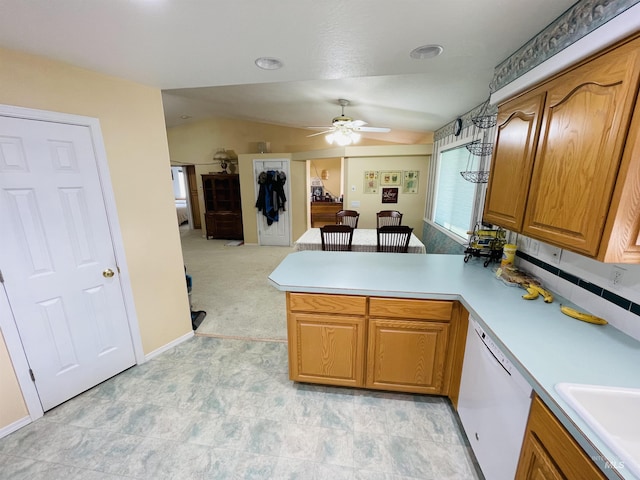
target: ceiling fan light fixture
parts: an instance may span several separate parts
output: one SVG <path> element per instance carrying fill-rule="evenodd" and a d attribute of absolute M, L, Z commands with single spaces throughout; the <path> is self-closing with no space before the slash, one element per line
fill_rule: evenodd
<path fill-rule="evenodd" d="M 270 57 L 260 57 L 255 60 L 255 65 L 264 70 L 275 70 L 279 69 L 283 67 L 283 62 L 276 58 Z"/>
<path fill-rule="evenodd" d="M 427 59 L 436 57 L 440 55 L 443 51 L 443 47 L 441 45 L 433 44 L 420 46 L 414 49 L 410 52 L 410 57 L 414 59 Z"/>
<path fill-rule="evenodd" d="M 341 128 L 325 136 L 325 138 L 328 143 L 331 144 L 335 143 L 340 146 L 346 146 L 351 144 L 356 143 L 360 140 L 361 136 L 360 134 L 350 129 L 345 128 Z"/>

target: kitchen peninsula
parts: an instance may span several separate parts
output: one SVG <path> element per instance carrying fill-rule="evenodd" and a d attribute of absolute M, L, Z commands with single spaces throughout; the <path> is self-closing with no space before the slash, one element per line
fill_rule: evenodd
<path fill-rule="evenodd" d="M 608 478 L 634 478 L 629 470 L 613 468 L 622 463 L 618 457 L 556 392 L 555 385 L 561 382 L 639 388 L 640 343 L 609 325 L 599 326 L 577 321 L 559 312 L 559 300 L 549 305 L 541 301 L 528 302 L 521 299 L 523 290 L 508 286 L 493 277 L 491 268 L 483 268 L 480 262 L 463 263 L 463 255 L 415 255 L 360 252 L 329 252 L 303 251 L 291 254 L 268 276 L 272 285 L 288 295 L 303 294 L 333 296 L 343 299 L 352 295 L 356 304 L 346 301 L 341 308 L 350 305 L 368 320 L 366 309 L 372 299 L 399 299 L 454 302 L 460 304 L 484 329 L 531 385 L 536 394 Z"/>

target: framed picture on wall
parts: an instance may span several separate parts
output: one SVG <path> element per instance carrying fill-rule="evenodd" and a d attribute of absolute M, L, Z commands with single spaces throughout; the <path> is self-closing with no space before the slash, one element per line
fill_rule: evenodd
<path fill-rule="evenodd" d="M 413 194 L 417 194 L 419 186 L 419 171 L 403 171 L 403 184 L 402 193 Z"/>
<path fill-rule="evenodd" d="M 379 188 L 378 179 L 378 171 L 364 171 L 364 181 L 363 194 L 373 194 L 377 193 Z"/>
<path fill-rule="evenodd" d="M 395 187 L 391 187 L 393 188 L 382 188 L 382 203 L 385 204 L 394 203 L 392 204 L 398 203 L 398 191 L 399 189 Z"/>
<path fill-rule="evenodd" d="M 312 186 L 311 189 L 311 197 L 312 201 L 321 201 L 324 195 L 323 188 L 322 186 Z"/>
<path fill-rule="evenodd" d="M 401 185 L 402 181 L 402 171 L 381 171 L 379 179 L 380 179 L 380 186 L 397 186 Z"/>

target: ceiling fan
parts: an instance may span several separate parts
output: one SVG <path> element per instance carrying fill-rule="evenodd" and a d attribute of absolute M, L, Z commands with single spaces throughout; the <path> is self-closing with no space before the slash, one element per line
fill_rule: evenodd
<path fill-rule="evenodd" d="M 349 101 L 345 99 L 339 99 L 338 104 L 342 107 L 342 111 L 341 115 L 333 118 L 331 126 L 319 126 L 305 127 L 309 129 L 320 129 L 320 132 L 308 135 L 310 137 L 323 134 L 327 134 L 326 139 L 331 144 L 335 143 L 341 146 L 349 145 L 360 140 L 360 132 L 368 132 L 387 133 L 391 129 L 384 127 L 368 127 L 366 122 L 359 120 L 354 120 L 350 117 L 344 115 L 344 107 L 349 105 Z"/>

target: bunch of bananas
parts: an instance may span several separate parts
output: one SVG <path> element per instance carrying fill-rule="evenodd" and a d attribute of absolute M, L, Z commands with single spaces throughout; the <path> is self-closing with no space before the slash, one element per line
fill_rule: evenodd
<path fill-rule="evenodd" d="M 553 297 L 552 293 L 544 289 L 540 286 L 529 282 L 528 286 L 525 287 L 528 293 L 522 296 L 523 299 L 530 300 L 534 300 L 538 298 L 538 296 L 542 295 L 545 303 L 553 303 Z"/>
<path fill-rule="evenodd" d="M 564 305 L 560 305 L 560 309 L 562 313 L 576 319 L 589 323 L 601 325 L 604 325 L 608 323 L 606 320 L 588 313 L 582 312 L 570 307 Z"/>

